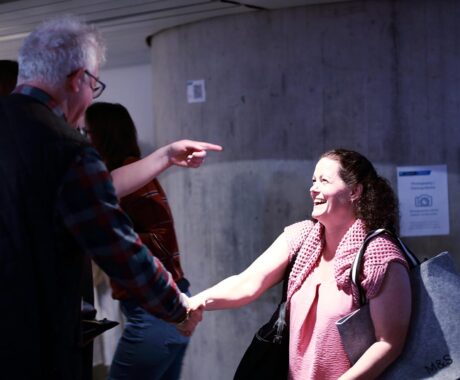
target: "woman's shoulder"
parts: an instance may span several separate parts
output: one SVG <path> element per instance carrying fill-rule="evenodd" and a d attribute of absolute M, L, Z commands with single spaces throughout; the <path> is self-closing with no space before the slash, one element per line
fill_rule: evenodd
<path fill-rule="evenodd" d="M 399 261 L 405 264 L 405 259 L 403 254 L 398 244 L 390 237 L 385 235 L 381 235 L 371 240 L 368 245 L 364 259 L 365 265 L 384 265 L 390 262 L 395 261 Z"/>
<path fill-rule="evenodd" d="M 379 236 L 371 241 L 368 246 L 364 258 L 364 267 L 362 285 L 366 291 L 368 299 L 374 298 L 379 292 L 382 285 L 389 266 L 392 263 L 399 263 L 408 269 L 408 265 L 400 248 L 392 239 L 386 236 Z"/>
<path fill-rule="evenodd" d="M 290 251 L 298 249 L 308 236 L 316 223 L 311 220 L 305 220 L 290 225 L 284 228 L 284 234 Z"/>
<path fill-rule="evenodd" d="M 316 224 L 311 220 L 302 220 L 304 221 L 297 222 L 292 224 L 285 227 L 284 230 L 285 233 L 302 234 L 308 233 L 313 227 Z"/>

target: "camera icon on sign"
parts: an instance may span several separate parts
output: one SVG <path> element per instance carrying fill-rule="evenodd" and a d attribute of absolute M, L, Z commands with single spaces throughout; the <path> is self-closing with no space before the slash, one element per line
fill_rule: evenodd
<path fill-rule="evenodd" d="M 421 194 L 423 195 L 416 196 L 415 199 L 415 207 L 431 207 L 433 202 L 432 196 L 425 194 Z"/>

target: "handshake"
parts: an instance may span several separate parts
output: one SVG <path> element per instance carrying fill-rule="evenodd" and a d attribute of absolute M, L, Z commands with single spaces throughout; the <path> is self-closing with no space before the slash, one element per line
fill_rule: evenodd
<path fill-rule="evenodd" d="M 181 334 L 185 336 L 191 336 L 199 322 L 201 321 L 204 309 L 204 302 L 201 302 L 197 296 L 190 298 L 183 293 L 181 295 L 184 302 L 187 306 L 187 313 L 186 318 L 182 321 L 176 324 L 176 327 Z"/>

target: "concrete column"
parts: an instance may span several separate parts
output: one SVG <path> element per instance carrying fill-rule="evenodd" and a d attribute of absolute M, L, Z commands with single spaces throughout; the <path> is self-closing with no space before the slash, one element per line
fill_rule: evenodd
<path fill-rule="evenodd" d="M 210 155 L 207 164 L 198 171 L 173 169 L 162 176 L 174 213 L 185 269 L 192 283 L 192 291 L 197 292 L 247 267 L 282 231 L 285 226 L 309 217 L 311 206 L 308 191 L 315 162 L 321 153 L 331 148 L 342 147 L 358 150 L 375 163 L 380 172 L 396 185 L 395 166 L 411 165 L 448 164 L 451 235 L 442 237 L 405 239 L 420 256 L 430 256 L 442 250 L 451 250 L 459 262 L 455 249 L 460 246 L 459 193 L 459 167 L 460 73 L 458 69 L 460 54 L 460 2 L 452 0 L 391 1 L 381 0 L 311 6 L 222 17 L 174 28 L 153 36 L 151 49 L 153 65 L 155 137 L 158 146 L 179 138 L 201 139 L 222 144 L 226 152 Z M 193 338 L 185 363 L 183 379 L 231 379 L 237 364 L 258 326 L 269 318 L 279 298 L 279 289 L 274 289 L 254 304 L 240 310 L 209 312 Z M 186 93 L 187 80 L 205 80 L 206 102 L 188 104 Z"/>

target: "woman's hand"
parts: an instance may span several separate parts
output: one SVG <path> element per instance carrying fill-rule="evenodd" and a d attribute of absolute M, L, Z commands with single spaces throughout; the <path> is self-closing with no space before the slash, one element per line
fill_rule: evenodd
<path fill-rule="evenodd" d="M 189 297 L 188 301 L 189 303 L 189 307 L 192 309 L 197 309 L 202 308 L 204 309 L 206 305 L 206 300 L 204 295 L 203 292 L 201 292 L 194 296 L 190 297 Z"/>

